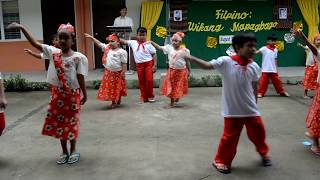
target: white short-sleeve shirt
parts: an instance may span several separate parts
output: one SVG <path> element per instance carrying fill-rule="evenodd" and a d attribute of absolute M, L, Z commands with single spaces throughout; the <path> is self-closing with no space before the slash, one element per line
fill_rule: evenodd
<path fill-rule="evenodd" d="M 305 65 L 308 66 L 310 66 L 314 64 L 316 62 L 313 62 L 317 59 L 315 59 L 313 54 L 308 46 L 305 46 L 306 50 L 306 61 Z"/>
<path fill-rule="evenodd" d="M 106 68 L 111 71 L 115 72 L 123 70 L 122 69 L 122 64 L 126 64 L 127 62 L 127 53 L 124 49 L 120 48 L 119 48 L 116 50 L 110 49 L 107 56 L 105 68 Z M 101 43 L 100 46 L 103 51 L 105 51 L 108 45 L 103 43 Z"/>
<path fill-rule="evenodd" d="M 276 61 L 278 55 L 278 51 L 275 47 L 274 51 L 270 49 L 265 46 L 259 49 L 259 50 L 262 54 L 262 72 L 270 72 L 275 73 L 277 72 Z"/>
<path fill-rule="evenodd" d="M 190 55 L 190 53 L 189 49 L 185 48 L 182 48 L 178 50 L 175 50 L 173 46 L 171 44 L 167 44 L 169 45 L 161 46 L 162 51 L 163 49 L 164 54 L 168 54 L 169 63 L 169 67 L 175 69 L 185 69 L 186 67 L 186 63 L 185 59 L 181 58 L 185 55 Z"/>
<path fill-rule="evenodd" d="M 251 117 L 260 116 L 257 105 L 253 87 L 252 82 L 258 82 L 260 73 L 260 67 L 254 61 L 246 66 L 242 66 L 228 56 L 224 56 L 210 62 L 216 70 L 217 69 L 221 73 L 222 77 L 223 84 L 222 99 L 222 117 Z"/>
<path fill-rule="evenodd" d="M 74 52 L 71 56 L 67 57 L 62 56 L 63 67 L 65 74 L 65 78 L 71 89 L 76 89 L 80 87 L 78 82 L 77 75 L 77 74 L 81 74 L 85 76 L 87 76 L 88 72 L 88 61 L 86 57 L 86 56 L 79 52 Z M 53 59 L 53 54 L 57 53 L 61 53 L 61 50 L 52 46 L 47 45 L 43 44 L 42 46 L 43 52 L 43 57 L 46 57 L 50 60 L 47 75 L 47 82 L 55 86 L 62 87 L 62 85 L 59 81 L 58 78 Z"/>
<path fill-rule="evenodd" d="M 144 44 L 139 45 L 139 43 L 135 40 L 127 40 L 128 44 L 132 49 L 134 56 L 135 62 L 137 63 L 141 63 L 148 62 L 152 60 L 153 60 L 153 56 L 156 52 L 156 50 L 154 46 L 151 43 L 147 42 L 142 43 Z"/>
<path fill-rule="evenodd" d="M 130 26 L 133 30 L 134 25 L 133 24 L 132 18 L 126 16 L 124 17 L 118 16 L 120 17 L 115 18 L 113 26 L 122 27 Z"/>

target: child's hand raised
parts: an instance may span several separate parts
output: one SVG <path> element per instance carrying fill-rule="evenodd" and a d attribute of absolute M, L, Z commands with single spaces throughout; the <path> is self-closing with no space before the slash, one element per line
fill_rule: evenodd
<path fill-rule="evenodd" d="M 24 52 L 30 54 L 32 54 L 32 50 L 28 49 L 24 49 Z"/>
<path fill-rule="evenodd" d="M 94 37 L 86 33 L 84 33 L 85 38 L 91 38 Z"/>
<path fill-rule="evenodd" d="M 7 26 L 7 29 L 19 29 L 23 27 L 21 24 L 14 22 L 10 24 Z"/>

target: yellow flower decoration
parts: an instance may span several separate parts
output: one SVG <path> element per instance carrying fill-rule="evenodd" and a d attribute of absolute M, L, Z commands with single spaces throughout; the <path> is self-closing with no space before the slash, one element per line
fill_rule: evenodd
<path fill-rule="evenodd" d="M 218 42 L 216 37 L 212 37 L 208 36 L 207 39 L 207 47 L 210 48 L 216 48 L 216 47 L 218 43 Z"/>
<path fill-rule="evenodd" d="M 303 29 L 303 24 L 301 20 L 299 21 L 295 21 L 293 24 L 293 29 L 295 30 L 302 31 Z"/>
<path fill-rule="evenodd" d="M 168 32 L 166 28 L 161 26 L 157 26 L 156 30 L 156 34 L 158 37 L 165 38 L 167 36 Z"/>
<path fill-rule="evenodd" d="M 275 47 L 277 48 L 279 52 L 285 51 L 284 50 L 284 41 L 276 41 Z"/>

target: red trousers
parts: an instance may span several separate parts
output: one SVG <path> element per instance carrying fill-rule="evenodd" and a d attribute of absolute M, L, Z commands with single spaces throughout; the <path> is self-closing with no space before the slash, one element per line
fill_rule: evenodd
<path fill-rule="evenodd" d="M 261 117 L 247 117 L 243 118 L 224 118 L 224 132 L 219 145 L 217 153 L 215 157 L 215 162 L 224 164 L 230 167 L 232 162 L 236 154 L 237 150 L 237 146 L 243 126 L 246 125 L 247 134 L 249 138 L 253 143 L 256 147 L 257 152 L 262 156 L 267 155 L 269 150 L 268 146 L 266 143 L 266 134 L 264 125 L 262 121 Z"/>
<path fill-rule="evenodd" d="M 3 131 L 5 128 L 5 115 L 2 111 L 2 113 L 0 113 L 0 136 L 1 136 Z"/>
<path fill-rule="evenodd" d="M 278 94 L 286 92 L 285 91 L 282 85 L 282 83 L 279 77 L 278 73 L 270 73 L 262 72 L 261 78 L 260 78 L 258 94 L 264 96 L 267 90 L 269 82 L 269 78 L 270 78 Z"/>
<path fill-rule="evenodd" d="M 143 63 L 139 63 L 136 65 L 137 69 L 139 84 L 140 91 L 141 95 L 141 99 L 142 101 L 146 101 L 150 98 L 154 98 L 153 85 L 153 69 L 154 61 L 150 61 Z"/>

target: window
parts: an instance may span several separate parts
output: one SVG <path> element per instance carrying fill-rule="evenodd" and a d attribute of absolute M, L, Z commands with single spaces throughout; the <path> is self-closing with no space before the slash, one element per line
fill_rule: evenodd
<path fill-rule="evenodd" d="M 10 23 L 15 22 L 16 22 L 20 23 L 19 12 L 18 0 L 0 0 L 0 28 L 1 26 L 0 33 L 0 40 L 20 39 L 21 39 L 21 34 L 19 30 L 10 30 L 6 28 Z"/>

